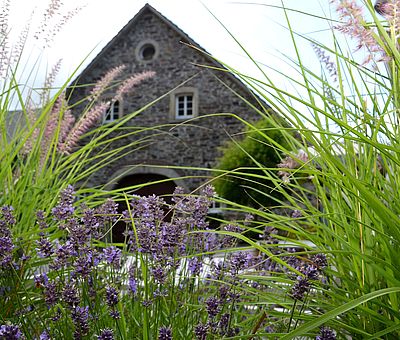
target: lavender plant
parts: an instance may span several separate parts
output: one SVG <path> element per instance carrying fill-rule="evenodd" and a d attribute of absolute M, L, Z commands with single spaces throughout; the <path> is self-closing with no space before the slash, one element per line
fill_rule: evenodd
<path fill-rule="evenodd" d="M 4 338 L 20 339 L 24 338 L 41 339 L 65 338 L 82 339 L 120 339 L 135 338 L 139 339 L 206 338 L 218 339 L 250 334 L 248 325 L 254 317 L 248 290 L 255 283 L 246 277 L 246 271 L 259 266 L 259 260 L 249 250 L 226 254 L 226 247 L 221 253 L 221 247 L 227 244 L 226 237 L 208 229 L 207 211 L 215 191 L 208 185 L 197 196 L 184 194 L 178 187 L 174 195 L 174 205 L 166 207 L 173 213 L 171 219 L 166 221 L 165 201 L 154 196 L 144 197 L 133 197 L 127 211 L 118 214 L 117 204 L 110 200 L 95 208 L 90 208 L 76 201 L 74 187 L 70 186 L 61 192 L 58 202 L 48 215 L 38 210 L 36 219 L 38 227 L 35 236 L 35 248 L 28 257 L 20 252 L 25 241 L 13 238 L 12 227 L 16 222 L 11 207 L 3 207 L 1 223 L 5 237 L 1 239 L 1 254 L 0 283 L 3 298 L 0 305 L 2 312 L 1 331 Z M 118 218 L 126 221 L 126 242 L 122 249 L 108 243 L 107 234 Z M 316 278 L 311 270 L 305 271 L 309 277 Z M 214 257 L 216 253 L 224 254 L 224 257 Z M 224 229 L 240 231 L 231 226 Z"/>

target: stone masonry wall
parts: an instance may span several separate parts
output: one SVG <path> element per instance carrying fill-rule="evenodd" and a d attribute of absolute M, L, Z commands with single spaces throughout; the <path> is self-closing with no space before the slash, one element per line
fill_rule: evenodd
<path fill-rule="evenodd" d="M 124 114 L 135 111 L 183 83 L 187 81 L 183 86 L 196 88 L 198 92 L 198 111 L 200 116 L 222 112 L 233 113 L 253 121 L 259 117 L 218 79 L 221 79 L 234 90 L 254 102 L 251 95 L 236 79 L 223 73 L 196 66 L 194 64 L 210 64 L 210 60 L 200 52 L 182 43 L 183 38 L 178 31 L 150 10 L 145 10 L 138 16 L 133 24 L 129 25 L 96 57 L 92 63 L 81 75 L 78 84 L 93 84 L 98 80 L 110 69 L 122 64 L 127 66 L 124 77 L 146 70 L 156 71 L 156 76 L 141 83 L 122 103 Z M 231 116 L 216 116 L 201 118 L 173 129 L 163 128 L 165 133 L 152 139 L 152 144 L 142 149 L 137 150 L 97 172 L 90 180 L 91 185 L 105 184 L 123 166 L 142 164 L 152 164 L 168 166 L 181 166 L 211 168 L 220 154 L 219 147 L 228 139 L 228 135 L 237 133 L 243 130 L 243 125 Z M 152 106 L 128 122 L 128 126 L 156 126 L 162 124 L 172 124 L 178 122 L 170 117 L 170 95 L 167 95 Z M 137 48 L 144 41 L 154 41 L 157 48 L 157 57 L 150 61 L 137 60 Z M 92 87 L 80 87 L 73 91 L 71 101 L 75 102 L 87 95 Z M 184 176 L 194 176 L 211 175 L 207 172 L 181 169 L 175 169 L 178 174 Z M 194 189 L 205 180 L 197 177 L 185 180 L 187 188 Z M 131 140 L 124 139 L 114 142 L 113 147 L 117 147 Z M 79 115 L 80 106 L 78 106 L 74 114 Z"/>

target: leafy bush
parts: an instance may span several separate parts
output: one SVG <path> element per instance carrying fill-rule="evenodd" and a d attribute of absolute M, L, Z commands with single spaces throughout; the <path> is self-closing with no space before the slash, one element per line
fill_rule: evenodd
<path fill-rule="evenodd" d="M 216 168 L 220 170 L 229 171 L 222 176 L 217 177 L 214 183 L 217 193 L 222 197 L 236 203 L 244 205 L 259 207 L 268 207 L 276 203 L 276 199 L 282 196 L 276 189 L 275 191 L 274 182 L 267 178 L 266 173 L 273 171 L 278 163 L 281 157 L 279 150 L 277 150 L 276 144 L 282 146 L 287 146 L 285 133 L 281 127 L 278 128 L 276 123 L 272 123 L 270 119 L 260 119 L 256 124 L 247 126 L 246 130 L 243 134 L 243 138 L 238 140 L 234 139 L 222 148 L 223 155 L 219 160 Z"/>

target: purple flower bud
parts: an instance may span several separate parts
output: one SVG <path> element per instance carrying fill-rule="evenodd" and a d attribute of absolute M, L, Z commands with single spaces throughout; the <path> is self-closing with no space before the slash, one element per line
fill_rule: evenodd
<path fill-rule="evenodd" d="M 114 331 L 111 329 L 102 329 L 100 335 L 97 336 L 97 340 L 113 340 L 115 339 L 114 335 Z"/>
<path fill-rule="evenodd" d="M 162 266 L 157 266 L 157 267 L 152 269 L 151 271 L 154 278 L 158 283 L 162 284 L 165 282 L 166 278 L 166 274 L 164 268 L 160 267 Z"/>
<path fill-rule="evenodd" d="M 328 264 L 327 259 L 325 254 L 321 253 L 317 254 L 315 254 L 311 259 L 311 260 L 315 265 L 317 268 L 321 269 L 325 268 Z"/>
<path fill-rule="evenodd" d="M 2 207 L 1 207 L 0 211 L 2 215 L 2 221 L 4 221 L 7 226 L 10 227 L 16 224 L 16 220 L 13 213 L 14 209 L 12 206 L 4 206 Z"/>
<path fill-rule="evenodd" d="M 51 340 L 51 338 L 48 332 L 46 330 L 44 331 L 40 334 L 39 340 Z"/>
<path fill-rule="evenodd" d="M 63 301 L 70 307 L 74 308 L 75 306 L 79 305 L 80 299 L 78 296 L 78 294 L 77 290 L 73 284 L 74 283 L 67 283 L 64 288 L 62 294 Z"/>
<path fill-rule="evenodd" d="M 8 325 L 1 325 L 0 328 L 0 337 L 1 339 L 10 340 L 14 340 L 23 339 L 23 335 L 18 326 L 16 325 L 10 324 L 6 324 Z"/>
<path fill-rule="evenodd" d="M 142 303 L 143 306 L 147 308 L 150 307 L 153 303 L 153 301 L 151 300 L 143 300 Z"/>
<path fill-rule="evenodd" d="M 118 295 L 118 293 L 117 289 L 111 286 L 107 286 L 106 289 L 106 302 L 109 307 L 113 307 L 118 304 L 119 300 Z"/>
<path fill-rule="evenodd" d="M 194 333 L 196 337 L 197 340 L 206 340 L 207 337 L 208 329 L 207 325 L 201 324 L 199 324 L 195 326 Z"/>
<path fill-rule="evenodd" d="M 296 300 L 301 300 L 304 298 L 305 294 L 309 292 L 311 286 L 309 281 L 308 278 L 305 278 L 301 276 L 299 276 L 296 282 L 292 288 L 291 292 L 291 296 Z"/>
<path fill-rule="evenodd" d="M 119 311 L 118 311 L 114 309 L 112 310 L 110 310 L 109 314 L 112 318 L 116 320 L 119 319 L 120 319 L 120 315 Z"/>
<path fill-rule="evenodd" d="M 132 276 L 130 276 L 128 280 L 129 287 L 131 292 L 132 292 L 134 296 L 135 295 L 137 294 L 137 284 L 135 278 Z"/>
<path fill-rule="evenodd" d="M 36 241 L 38 248 L 36 248 L 37 254 L 40 258 L 49 258 L 53 253 L 53 245 L 49 239 L 44 237 L 41 237 L 40 240 Z"/>
<path fill-rule="evenodd" d="M 56 282 L 52 282 L 48 281 L 44 286 L 44 288 L 45 288 L 43 292 L 45 300 L 46 303 L 49 308 L 55 305 L 58 301 L 58 295 L 59 295 L 57 291 L 57 284 Z"/>
<path fill-rule="evenodd" d="M 334 340 L 336 339 L 336 335 L 334 332 L 334 331 L 327 327 L 322 327 L 320 330 L 320 334 L 316 336 L 316 340 Z"/>
<path fill-rule="evenodd" d="M 41 230 L 48 228 L 48 226 L 45 220 L 45 218 L 44 211 L 40 210 L 36 212 L 37 222 Z"/>
<path fill-rule="evenodd" d="M 188 264 L 189 271 L 190 271 L 192 275 L 199 275 L 203 265 L 203 263 L 200 257 L 194 257 L 189 259 Z"/>
<path fill-rule="evenodd" d="M 219 303 L 219 299 L 215 297 L 209 297 L 205 302 L 207 312 L 210 318 L 216 317 L 215 316 L 219 313 L 221 309 Z"/>
<path fill-rule="evenodd" d="M 162 326 L 159 330 L 158 340 L 172 340 L 172 333 L 171 328 Z"/>
<path fill-rule="evenodd" d="M 59 201 L 57 205 L 52 210 L 52 215 L 53 213 L 55 219 L 59 221 L 64 221 L 68 219 L 68 218 L 72 216 L 75 210 L 73 206 L 75 192 L 73 187 L 70 184 L 67 188 L 61 191 Z"/>
<path fill-rule="evenodd" d="M 114 246 L 113 246 L 103 249 L 103 253 L 105 257 L 106 262 L 109 264 L 113 265 L 116 269 L 120 268 L 121 256 L 122 251 L 116 247 Z"/>
<path fill-rule="evenodd" d="M 14 245 L 10 236 L 4 236 L 0 237 L 0 268 L 5 267 L 11 263 L 12 259 L 12 252 L 14 248 Z"/>
<path fill-rule="evenodd" d="M 74 338 L 80 338 L 88 333 L 89 329 L 88 318 L 89 320 L 89 307 L 87 306 L 83 307 L 77 306 L 72 310 L 71 315 L 71 317 L 75 327 Z"/>

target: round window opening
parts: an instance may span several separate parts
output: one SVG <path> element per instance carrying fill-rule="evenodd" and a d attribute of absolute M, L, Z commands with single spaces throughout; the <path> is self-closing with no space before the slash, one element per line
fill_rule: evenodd
<path fill-rule="evenodd" d="M 149 61 L 153 59 L 155 55 L 156 51 L 155 46 L 151 44 L 146 44 L 141 47 L 139 55 L 142 60 Z"/>

